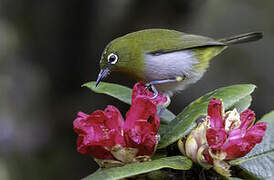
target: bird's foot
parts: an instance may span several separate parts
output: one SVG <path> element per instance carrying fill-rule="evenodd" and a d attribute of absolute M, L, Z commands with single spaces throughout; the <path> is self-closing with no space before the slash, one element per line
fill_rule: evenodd
<path fill-rule="evenodd" d="M 151 99 L 153 99 L 157 98 L 157 97 L 159 94 L 157 90 L 153 84 L 151 83 L 147 83 L 146 86 L 147 90 L 148 88 L 152 88 L 151 89 L 154 95 Z"/>
<path fill-rule="evenodd" d="M 152 81 L 146 84 L 147 89 L 148 88 L 151 88 L 152 92 L 153 90 L 154 96 L 150 99 L 155 99 L 158 95 L 159 94 L 157 90 L 154 85 L 159 84 L 169 83 L 174 82 L 179 82 L 183 81 L 186 77 L 185 75 L 183 76 L 177 76 L 173 78 L 168 79 L 164 79 L 160 80 Z"/>

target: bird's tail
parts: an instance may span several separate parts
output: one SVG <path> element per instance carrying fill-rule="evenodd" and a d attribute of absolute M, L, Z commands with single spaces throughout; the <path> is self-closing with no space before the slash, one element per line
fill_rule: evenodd
<path fill-rule="evenodd" d="M 248 33 L 234 36 L 227 38 L 221 39 L 218 41 L 225 43 L 227 45 L 239 44 L 253 41 L 256 41 L 262 38 L 263 37 L 263 33 L 261 32 L 250 32 L 252 33 Z"/>

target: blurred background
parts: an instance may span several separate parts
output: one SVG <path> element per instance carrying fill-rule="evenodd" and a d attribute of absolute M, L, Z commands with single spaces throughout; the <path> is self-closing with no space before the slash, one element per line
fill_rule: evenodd
<path fill-rule="evenodd" d="M 89 113 L 97 109 L 103 109 L 109 104 L 117 105 L 123 114 L 128 110 L 129 106 L 105 95 L 96 94 L 80 86 L 86 82 L 96 80 L 99 69 L 98 65 L 100 56 L 105 46 L 110 40 L 130 32 L 148 28 L 167 28 L 217 38 L 253 31 L 264 31 L 264 39 L 253 43 L 233 46 L 214 59 L 207 73 L 198 83 L 174 97 L 170 109 L 177 114 L 192 101 L 205 93 L 220 87 L 241 83 L 252 83 L 258 86 L 253 96 L 252 108 L 256 113 L 258 119 L 264 114 L 274 109 L 274 98 L 273 94 L 274 86 L 274 20 L 274 1 L 264 1 L 250 0 L 246 1 L 228 0 L 168 0 L 80 0 L 53 1 L 43 0 L 0 0 L 0 180 L 43 179 L 79 179 L 95 171 L 97 166 L 89 156 L 80 154 L 76 150 L 76 135 L 73 130 L 72 123 L 78 111 Z M 117 82 L 131 87 L 134 82 L 119 74 L 114 74 L 106 81 Z"/>

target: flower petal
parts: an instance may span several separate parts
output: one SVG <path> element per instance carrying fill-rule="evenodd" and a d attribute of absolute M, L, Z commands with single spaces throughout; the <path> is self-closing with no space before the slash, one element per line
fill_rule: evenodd
<path fill-rule="evenodd" d="M 142 156 L 146 155 L 151 156 L 154 152 L 157 142 L 156 136 L 158 132 L 160 122 L 160 118 L 157 114 L 157 106 L 152 101 L 150 97 L 142 96 L 137 95 L 134 99 L 130 108 L 126 116 L 126 121 L 123 128 L 124 132 L 126 147 L 137 148 L 138 150 L 138 156 Z"/>
<path fill-rule="evenodd" d="M 195 162 L 197 162 L 197 154 L 199 147 L 197 142 L 195 138 L 191 133 L 187 138 L 185 144 L 185 150 L 186 156 L 190 158 Z"/>
<path fill-rule="evenodd" d="M 161 94 L 158 94 L 158 96 L 156 98 L 152 99 L 151 98 L 155 96 L 154 95 L 151 91 L 150 92 L 147 88 L 144 82 L 139 82 L 135 84 L 133 88 L 132 95 L 132 105 L 135 100 L 135 98 L 139 96 L 146 97 L 150 98 L 151 100 L 154 104 L 162 104 L 166 102 L 167 100 L 168 99 Z"/>
<path fill-rule="evenodd" d="M 104 134 L 103 133 L 103 138 L 105 141 L 105 146 L 110 148 L 117 144 L 119 144 L 123 147 L 124 143 L 122 136 L 122 128 L 124 124 L 124 120 L 119 111 L 116 107 L 110 105 L 103 111 L 98 110 L 92 113 L 91 116 L 92 120 L 97 124 L 92 126 L 97 126 L 101 129 Z"/>
<path fill-rule="evenodd" d="M 206 135 L 207 141 L 210 148 L 215 150 L 220 149 L 225 142 L 226 140 L 227 135 L 225 130 L 223 129 L 225 128 L 220 129 L 216 128 L 211 128 L 207 130 Z"/>
<path fill-rule="evenodd" d="M 83 135 L 79 135 L 77 139 L 77 151 L 81 153 L 82 154 L 88 154 L 95 158 L 100 159 L 115 159 L 111 153 L 111 152 L 107 150 L 100 144 L 101 145 L 91 144 L 87 144 L 83 143 L 83 142 L 85 138 Z"/>
<path fill-rule="evenodd" d="M 244 156 L 252 150 L 256 144 L 261 142 L 263 138 L 266 128 L 266 124 L 265 122 L 261 122 L 256 124 L 249 129 L 247 130 L 245 134 L 239 134 L 241 133 L 239 129 L 238 130 L 239 133 L 234 132 L 233 135 L 230 135 L 227 142 L 222 148 L 222 152 L 223 151 L 227 153 L 226 159 L 232 159 L 242 157 Z"/>
<path fill-rule="evenodd" d="M 242 129 L 246 129 L 252 125 L 254 123 L 255 119 L 255 114 L 252 110 L 248 109 L 244 111 L 240 114 L 240 116 L 241 124 L 239 128 Z"/>
<path fill-rule="evenodd" d="M 111 120 L 117 121 L 119 120 L 109 119 L 104 111 L 98 110 L 89 115 L 81 112 L 78 113 L 78 117 L 73 122 L 75 132 L 79 135 L 77 141 L 78 152 L 85 154 L 89 154 L 94 157 L 100 159 L 114 159 L 110 152 L 106 149 L 112 147 L 117 144 L 124 145 L 121 129 L 119 132 L 119 128 L 112 128 L 107 127 L 113 125 L 110 123 L 106 123 Z"/>
<path fill-rule="evenodd" d="M 210 127 L 215 128 L 222 128 L 224 127 L 223 112 L 223 108 L 222 101 L 220 100 L 218 100 L 214 98 L 212 98 L 209 103 L 208 106 L 208 115 L 210 119 Z"/>
<path fill-rule="evenodd" d="M 261 122 L 259 123 L 258 123 L 254 125 L 250 128 L 248 129 L 245 137 L 243 138 L 247 141 L 251 143 L 252 143 L 256 144 L 261 142 L 264 136 L 266 128 L 266 122 Z"/>
<path fill-rule="evenodd" d="M 230 141 L 223 146 L 222 149 L 223 152 L 227 152 L 225 153 L 227 154 L 225 159 L 227 160 L 237 158 L 243 157 L 244 156 L 253 149 L 255 145 L 254 143 L 250 143 L 242 138 L 240 139 Z"/>
<path fill-rule="evenodd" d="M 78 116 L 74 121 L 73 123 L 74 129 L 74 131 L 80 135 L 82 135 L 80 134 L 87 135 L 90 141 L 90 137 L 95 141 L 100 141 L 102 138 L 104 134 L 104 133 L 101 128 L 100 128 L 95 120 L 96 119 L 92 119 L 91 116 L 81 112 L 80 113 L 79 111 Z M 99 114 L 103 112 L 101 111 L 95 111 L 94 113 L 95 113 Z"/>
<path fill-rule="evenodd" d="M 150 99 L 151 98 L 143 97 L 136 97 L 134 102 L 132 104 L 129 111 L 127 113 L 126 117 L 126 121 L 124 125 L 124 130 L 127 129 L 133 128 L 136 122 L 139 121 L 146 121 L 144 122 L 152 121 L 149 123 L 153 124 L 154 130 L 158 130 L 160 122 L 160 119 L 156 113 L 157 113 L 157 108 L 155 104 L 154 105 Z"/>
<path fill-rule="evenodd" d="M 225 113 L 225 118 L 224 116 L 225 122 L 225 129 L 227 132 L 231 130 L 233 130 L 239 128 L 241 124 L 240 115 L 236 109 L 237 108 L 233 109 L 233 111 L 229 111 Z"/>
<path fill-rule="evenodd" d="M 207 149 L 202 152 L 204 153 L 202 153 L 205 159 L 209 164 L 213 165 L 213 160 L 208 151 L 208 149 Z"/>
<path fill-rule="evenodd" d="M 125 130 L 124 134 L 126 145 L 127 147 L 136 148 L 138 149 L 138 153 L 137 156 L 143 156 L 145 155 L 152 156 L 155 150 L 157 142 L 157 132 L 154 131 L 153 128 L 154 129 L 153 125 L 147 122 L 143 121 L 137 121 L 132 128 Z"/>
<path fill-rule="evenodd" d="M 124 123 L 124 120 L 120 112 L 116 107 L 109 105 L 108 105 L 106 109 L 104 111 L 105 115 L 107 118 L 105 122 L 105 126 L 110 129 L 118 129 L 116 130 L 121 131 L 123 127 Z"/>

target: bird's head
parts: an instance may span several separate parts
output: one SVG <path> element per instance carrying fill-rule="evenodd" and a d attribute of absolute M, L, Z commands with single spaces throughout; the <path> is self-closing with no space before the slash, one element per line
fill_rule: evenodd
<path fill-rule="evenodd" d="M 100 71 L 96 82 L 96 86 L 98 86 L 101 81 L 110 74 L 111 71 L 116 71 L 125 73 L 130 76 L 134 78 L 139 72 L 142 67 L 141 62 L 140 64 L 139 58 L 140 53 L 136 51 L 136 46 L 132 45 L 132 40 L 126 37 L 120 37 L 110 42 L 106 47 L 103 52 L 101 56 L 100 65 Z"/>
<path fill-rule="evenodd" d="M 119 40 L 113 40 L 115 41 L 110 42 L 105 48 L 101 56 L 100 65 L 100 71 L 96 82 L 96 86 L 98 86 L 98 85 L 101 81 L 103 79 L 109 75 L 111 71 L 114 71 L 118 69 L 121 63 L 122 60 L 123 62 L 123 57 L 121 57 L 121 55 L 119 45 Z M 118 41 L 118 43 L 116 42 Z"/>

